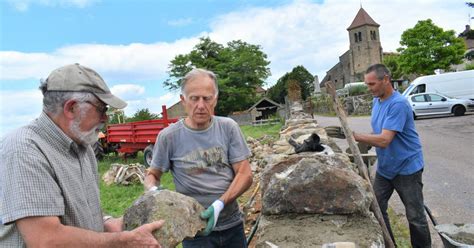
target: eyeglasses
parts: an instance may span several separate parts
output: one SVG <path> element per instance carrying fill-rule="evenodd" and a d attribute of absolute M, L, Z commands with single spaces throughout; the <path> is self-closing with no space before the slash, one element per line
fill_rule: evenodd
<path fill-rule="evenodd" d="M 97 111 L 102 115 L 106 114 L 107 110 L 108 112 L 108 107 L 107 105 L 103 105 L 101 106 L 97 105 L 90 101 L 86 101 L 84 102 L 88 103 L 96 108 Z"/>

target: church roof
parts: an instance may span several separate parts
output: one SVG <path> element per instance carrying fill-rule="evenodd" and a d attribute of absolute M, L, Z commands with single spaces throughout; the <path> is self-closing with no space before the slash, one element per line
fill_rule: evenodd
<path fill-rule="evenodd" d="M 379 27 L 380 25 L 374 21 L 362 7 L 361 7 L 358 12 L 352 23 L 347 29 L 348 30 L 349 30 L 365 25 L 369 25 Z"/>

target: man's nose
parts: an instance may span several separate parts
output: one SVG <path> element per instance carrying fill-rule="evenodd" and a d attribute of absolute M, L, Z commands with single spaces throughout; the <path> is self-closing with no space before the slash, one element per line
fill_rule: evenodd
<path fill-rule="evenodd" d="M 205 101 L 203 97 L 200 97 L 197 103 L 197 105 L 200 109 L 201 108 L 205 107 Z"/>

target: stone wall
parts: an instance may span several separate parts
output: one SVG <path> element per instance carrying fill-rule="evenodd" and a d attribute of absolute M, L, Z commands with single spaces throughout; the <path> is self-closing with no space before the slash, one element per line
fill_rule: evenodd
<path fill-rule="evenodd" d="M 227 116 L 237 122 L 240 125 L 248 125 L 252 124 L 252 114 L 248 112 L 245 112 L 241 113 Z"/>
<path fill-rule="evenodd" d="M 319 247 L 337 242 L 350 242 L 356 247 L 383 247 L 383 239 L 381 230 L 373 214 L 368 210 L 373 197 L 370 192 L 368 183 L 358 175 L 356 167 L 326 133 L 325 129 L 319 125 L 310 115 L 303 112 L 303 108 L 299 102 L 292 102 L 290 109 L 290 117 L 286 122 L 280 133 L 280 139 L 271 144 L 261 144 L 255 140 L 250 140 L 249 144 L 252 149 L 251 167 L 256 175 L 260 179 L 261 203 L 261 212 L 260 223 L 250 247 Z M 324 149 L 320 152 L 303 152 L 296 154 L 294 148 L 287 140 L 292 139 L 301 145 L 313 133 L 317 134 Z"/>

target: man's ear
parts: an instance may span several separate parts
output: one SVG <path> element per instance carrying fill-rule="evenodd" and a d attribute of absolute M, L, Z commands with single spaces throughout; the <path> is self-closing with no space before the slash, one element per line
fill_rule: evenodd
<path fill-rule="evenodd" d="M 80 107 L 76 104 L 79 103 L 75 100 L 67 100 L 64 105 L 63 108 L 63 112 L 64 116 L 68 118 L 69 119 L 74 119 L 74 113 L 79 110 L 78 107 Z"/>
<path fill-rule="evenodd" d="M 183 104 L 183 106 L 185 102 L 185 98 L 183 94 L 180 94 L 181 104 Z"/>
<path fill-rule="evenodd" d="M 384 77 L 384 81 L 387 83 L 391 84 L 391 81 L 388 75 L 385 75 Z"/>

